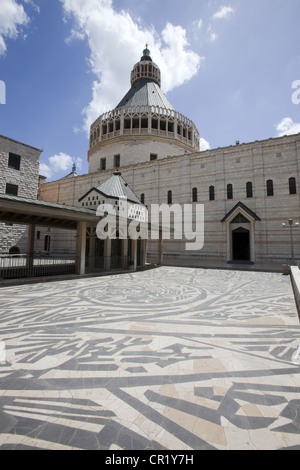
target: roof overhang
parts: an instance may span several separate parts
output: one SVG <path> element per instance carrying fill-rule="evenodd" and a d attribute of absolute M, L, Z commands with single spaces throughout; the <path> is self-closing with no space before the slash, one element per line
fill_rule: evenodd
<path fill-rule="evenodd" d="M 0 194 L 0 222 L 11 223 L 21 225 L 31 225 L 53 227 L 64 229 L 76 230 L 78 222 L 86 222 L 92 225 L 97 224 L 97 219 L 95 211 L 68 206 L 39 200 L 22 198 L 15 196 Z"/>

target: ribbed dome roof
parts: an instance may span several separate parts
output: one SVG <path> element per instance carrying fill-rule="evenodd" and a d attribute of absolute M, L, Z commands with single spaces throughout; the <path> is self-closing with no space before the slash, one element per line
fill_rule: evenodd
<path fill-rule="evenodd" d="M 164 94 L 159 86 L 150 79 L 142 79 L 135 83 L 117 106 L 117 108 L 128 106 L 158 106 L 164 108 L 173 110 L 173 107 Z"/>

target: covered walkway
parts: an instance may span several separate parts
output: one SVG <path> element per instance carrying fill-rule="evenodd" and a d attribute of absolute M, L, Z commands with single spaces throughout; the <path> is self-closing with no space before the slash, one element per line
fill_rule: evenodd
<path fill-rule="evenodd" d="M 20 255 L 16 253 L 9 255 L 0 255 L 0 279 L 7 279 L 74 274 L 83 276 L 87 273 L 91 273 L 101 271 L 108 272 L 118 267 L 123 270 L 131 269 L 135 271 L 140 266 L 145 265 L 146 255 L 146 244 L 138 240 L 112 240 L 108 238 L 102 242 L 96 238 L 96 226 L 100 219 L 96 216 L 96 212 L 87 208 L 79 208 L 43 201 L 0 194 L 0 222 L 28 226 L 28 241 L 26 254 Z M 35 235 L 36 227 L 48 227 L 76 231 L 76 248 L 74 256 L 52 255 L 43 256 L 35 254 Z M 96 249 L 101 245 L 100 253 Z"/>

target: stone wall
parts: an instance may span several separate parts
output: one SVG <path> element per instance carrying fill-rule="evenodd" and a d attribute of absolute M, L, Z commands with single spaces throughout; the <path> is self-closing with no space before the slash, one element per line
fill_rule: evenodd
<path fill-rule="evenodd" d="M 143 162 L 121 167 L 122 176 L 139 198 L 144 194 L 146 205 L 168 203 L 168 191 L 172 191 L 172 203 L 187 204 L 192 203 L 193 188 L 197 188 L 197 201 L 205 206 L 205 246 L 200 252 L 190 253 L 185 251 L 185 242 L 175 241 L 164 242 L 165 263 L 187 265 L 200 265 L 208 260 L 225 263 L 231 260 L 231 243 L 229 226 L 221 221 L 237 203 L 241 202 L 261 220 L 252 222 L 251 234 L 254 250 L 252 255 L 254 263 L 282 264 L 290 262 L 290 235 L 288 230 L 282 229 L 282 223 L 291 218 L 300 221 L 300 134 L 272 139 L 176 156 L 162 158 L 152 162 Z M 74 178 L 43 184 L 40 189 L 40 198 L 49 201 L 78 206 L 78 199 L 94 186 L 97 187 L 111 176 L 112 170 L 96 172 Z M 295 232 L 295 255 L 300 261 L 300 227 Z M 150 242 L 148 247 L 151 260 L 156 258 L 158 247 L 157 242 Z M 297 194 L 289 194 L 289 178 L 296 178 Z M 267 196 L 266 185 L 267 180 L 273 180 L 274 196 Z M 247 197 L 246 186 L 248 182 L 252 183 L 253 197 Z M 232 184 L 233 190 L 232 200 L 227 197 L 227 184 Z M 214 185 L 215 199 L 209 200 L 209 187 Z M 135 153 L 138 159 L 138 145 Z"/>
<path fill-rule="evenodd" d="M 18 186 L 18 196 L 26 198 L 35 199 L 37 198 L 39 179 L 39 169 L 41 150 L 35 148 L 13 140 L 4 136 L 0 136 L 0 193 L 6 194 L 6 183 Z M 14 246 L 18 246 L 22 253 L 26 252 L 27 246 L 27 227 L 25 226 L 0 224 L 0 254 L 8 253 L 10 248 Z M 21 157 L 19 170 L 8 167 L 9 153 L 13 153 Z"/>

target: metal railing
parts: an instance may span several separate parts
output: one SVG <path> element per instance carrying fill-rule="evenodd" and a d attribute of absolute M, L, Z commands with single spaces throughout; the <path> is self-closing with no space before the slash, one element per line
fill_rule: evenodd
<path fill-rule="evenodd" d="M 76 256 L 67 256 L 59 255 L 55 256 L 19 255 L 0 255 L 0 278 L 5 279 L 11 279 L 31 277 L 36 277 L 60 275 L 75 274 L 76 270 Z"/>

